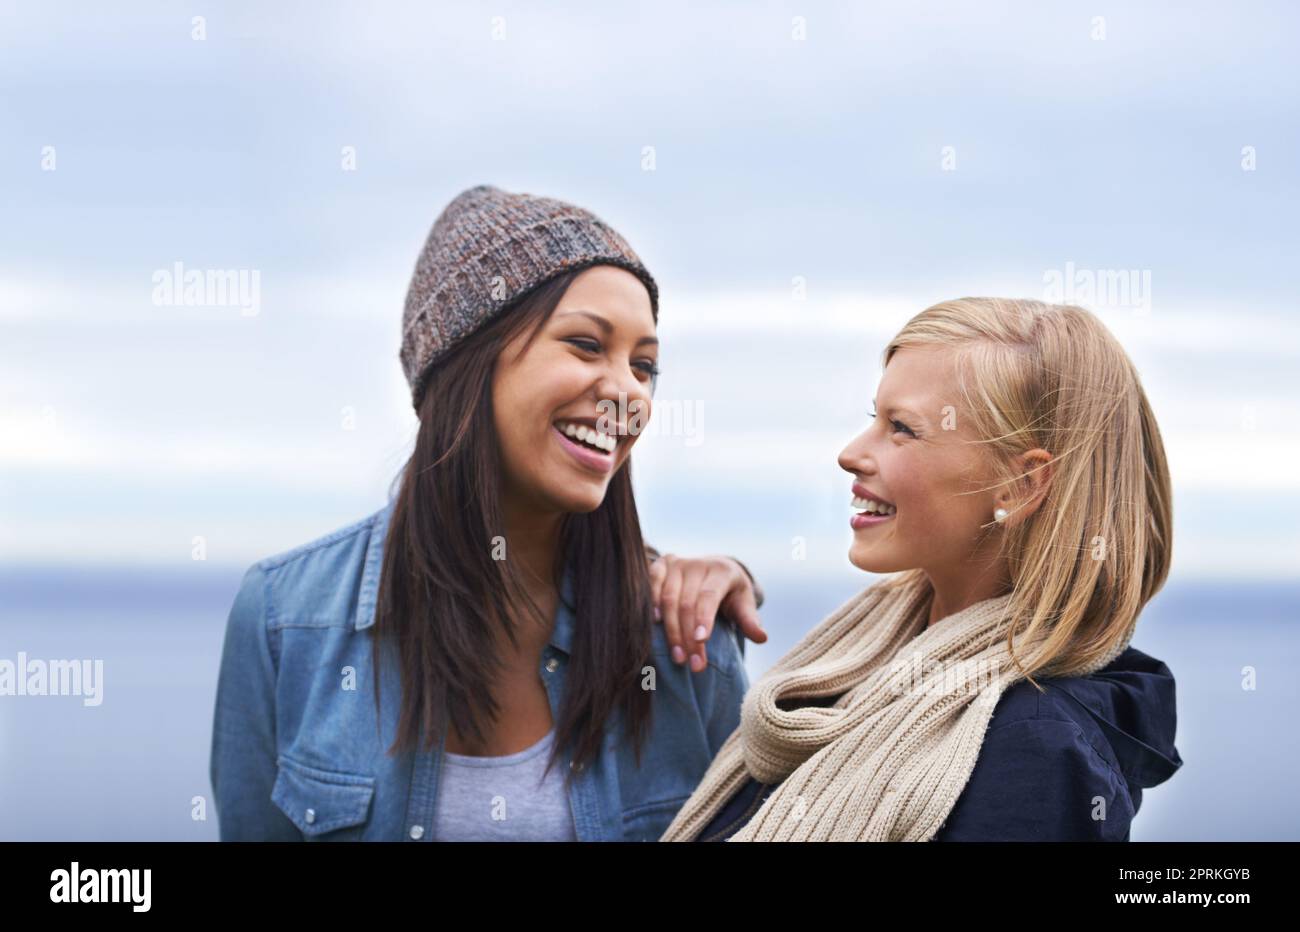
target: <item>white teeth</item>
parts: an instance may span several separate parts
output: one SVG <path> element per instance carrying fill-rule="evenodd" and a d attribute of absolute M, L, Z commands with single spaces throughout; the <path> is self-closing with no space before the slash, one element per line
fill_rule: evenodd
<path fill-rule="evenodd" d="M 886 516 L 892 515 L 897 512 L 894 506 L 876 502 L 875 500 L 854 496 L 852 500 L 852 507 L 857 510 L 869 513 L 885 515 Z"/>
<path fill-rule="evenodd" d="M 613 452 L 618 442 L 614 436 L 600 432 L 596 429 L 581 425 L 565 422 L 560 428 L 565 435 L 607 452 Z"/>

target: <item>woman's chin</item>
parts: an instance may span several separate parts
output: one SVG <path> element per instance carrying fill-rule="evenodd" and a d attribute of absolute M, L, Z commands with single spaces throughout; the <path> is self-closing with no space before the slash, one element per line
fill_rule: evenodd
<path fill-rule="evenodd" d="M 556 489 L 550 497 L 555 502 L 560 510 L 566 513 L 588 513 L 597 510 L 604 500 L 607 490 L 607 483 L 595 482 L 587 482 L 578 487 L 570 486 L 560 489 Z"/>
<path fill-rule="evenodd" d="M 876 574 L 895 572 L 897 568 L 892 561 L 887 559 L 884 554 L 880 553 L 878 548 L 856 543 L 849 548 L 848 556 L 850 563 L 855 567 L 865 572 Z"/>

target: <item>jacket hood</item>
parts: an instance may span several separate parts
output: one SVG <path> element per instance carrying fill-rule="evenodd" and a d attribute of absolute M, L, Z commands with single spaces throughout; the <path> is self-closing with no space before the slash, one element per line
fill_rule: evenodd
<path fill-rule="evenodd" d="M 1088 676 L 1040 681 L 1045 685 L 1062 692 L 1081 705 L 1097 722 L 1111 744 L 1122 772 L 1131 787 L 1147 788 L 1163 783 L 1183 764 L 1174 743 L 1176 727 L 1175 680 L 1169 668 L 1162 662 L 1130 646 L 1106 667 Z"/>

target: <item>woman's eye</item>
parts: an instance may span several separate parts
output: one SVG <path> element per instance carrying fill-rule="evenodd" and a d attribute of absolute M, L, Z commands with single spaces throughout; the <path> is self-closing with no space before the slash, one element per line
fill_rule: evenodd
<path fill-rule="evenodd" d="M 602 347 L 599 342 L 591 338 L 577 337 L 573 338 L 565 338 L 565 341 L 577 347 L 585 352 L 595 354 L 601 352 Z M 639 360 L 634 362 L 633 366 L 652 380 L 658 377 L 660 370 L 655 362 L 651 360 Z"/>
<path fill-rule="evenodd" d="M 587 352 L 595 353 L 600 351 L 600 345 L 597 341 L 587 338 L 570 338 L 565 341 L 580 348 Z"/>
<path fill-rule="evenodd" d="M 901 422 L 897 420 L 891 420 L 890 423 L 896 432 L 904 432 L 911 436 L 915 436 L 914 432 L 911 429 Z M 869 416 L 874 420 L 877 416 L 877 412 L 873 410 Z"/>

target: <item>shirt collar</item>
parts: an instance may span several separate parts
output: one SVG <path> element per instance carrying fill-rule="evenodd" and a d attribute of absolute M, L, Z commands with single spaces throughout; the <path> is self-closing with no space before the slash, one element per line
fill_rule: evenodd
<path fill-rule="evenodd" d="M 556 617 L 550 645 L 567 655 L 571 653 L 571 646 L 576 620 L 576 611 L 573 592 L 573 574 L 567 566 L 562 579 L 560 598 L 557 603 Z"/>
<path fill-rule="evenodd" d="M 366 552 L 354 624 L 354 629 L 358 631 L 369 627 L 374 623 L 377 604 L 377 596 L 383 559 L 383 552 L 388 525 L 395 502 L 391 500 L 373 516 L 373 522 Z"/>

